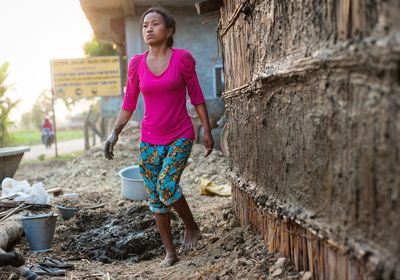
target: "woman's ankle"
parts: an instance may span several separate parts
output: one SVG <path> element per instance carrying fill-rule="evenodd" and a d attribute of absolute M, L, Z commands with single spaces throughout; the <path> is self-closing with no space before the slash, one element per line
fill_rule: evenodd
<path fill-rule="evenodd" d="M 168 251 L 170 250 L 166 251 L 166 256 L 172 257 L 177 256 L 177 254 L 175 250 L 175 249 L 170 251 Z"/>

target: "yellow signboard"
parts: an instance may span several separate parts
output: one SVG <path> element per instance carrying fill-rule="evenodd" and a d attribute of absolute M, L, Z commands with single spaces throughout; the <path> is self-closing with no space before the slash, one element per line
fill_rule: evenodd
<path fill-rule="evenodd" d="M 60 59 L 52 60 L 51 63 L 52 87 L 54 92 L 57 97 L 82 97 L 105 96 L 119 96 L 121 92 L 121 85 L 120 64 L 118 56 L 105 56 L 101 57 L 95 57 L 79 59 Z"/>

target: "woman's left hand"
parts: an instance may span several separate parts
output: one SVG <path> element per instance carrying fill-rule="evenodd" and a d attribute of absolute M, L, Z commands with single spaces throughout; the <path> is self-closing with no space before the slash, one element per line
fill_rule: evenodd
<path fill-rule="evenodd" d="M 205 157 L 206 157 L 213 151 L 214 143 L 213 138 L 211 132 L 211 130 L 204 132 L 204 136 L 203 139 L 204 145 L 206 149 Z"/>

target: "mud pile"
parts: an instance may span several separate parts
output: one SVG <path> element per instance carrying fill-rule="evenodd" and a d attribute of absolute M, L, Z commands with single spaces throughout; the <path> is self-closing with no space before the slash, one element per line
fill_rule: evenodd
<path fill-rule="evenodd" d="M 160 237 L 152 214 L 146 205 L 139 203 L 134 203 L 133 205 L 119 209 L 113 214 L 109 210 L 91 211 L 80 211 L 73 220 L 67 221 L 57 229 L 57 238 L 61 245 L 61 250 L 70 254 L 73 258 L 94 260 L 106 263 L 118 260 L 126 260 L 130 262 L 139 262 L 143 260 L 148 260 L 163 254 Z M 179 223 L 173 222 L 173 230 L 174 243 L 179 245 L 182 228 Z"/>

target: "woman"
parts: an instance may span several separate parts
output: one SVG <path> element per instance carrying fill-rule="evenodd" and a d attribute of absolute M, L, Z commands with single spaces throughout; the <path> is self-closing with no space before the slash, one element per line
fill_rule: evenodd
<path fill-rule="evenodd" d="M 105 156 L 109 159 L 113 158 L 113 148 L 117 141 L 119 134 L 132 115 L 136 107 L 139 91 L 143 94 L 145 105 L 145 112 L 141 127 L 141 137 L 139 161 L 139 168 L 144 181 L 149 200 L 150 210 L 154 213 L 156 222 L 167 254 L 160 265 L 169 267 L 178 260 L 176 252 L 172 241 L 170 208 L 174 208 L 182 219 L 185 225 L 184 242 L 180 251 L 185 251 L 194 247 L 200 237 L 200 230 L 194 220 L 190 209 L 179 185 L 180 177 L 186 165 L 194 140 L 194 129 L 186 108 L 186 89 L 204 128 L 204 143 L 206 148 L 205 157 L 213 151 L 213 141 L 205 102 L 195 70 L 195 60 L 189 52 L 183 49 L 172 48 L 175 29 L 175 19 L 162 8 L 152 7 L 142 15 L 142 34 L 145 42 L 148 46 L 148 51 L 142 54 L 134 56 L 129 63 L 127 87 L 121 110 L 111 135 L 105 144 Z"/>
<path fill-rule="evenodd" d="M 42 143 L 45 144 L 46 148 L 51 148 L 51 144 L 53 143 L 54 137 L 53 128 L 49 118 L 47 117 L 46 116 L 41 126 L 42 130 Z"/>

